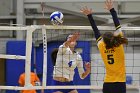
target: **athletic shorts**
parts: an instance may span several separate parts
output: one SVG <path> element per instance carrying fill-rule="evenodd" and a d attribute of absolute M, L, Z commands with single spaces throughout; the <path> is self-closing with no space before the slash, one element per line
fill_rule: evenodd
<path fill-rule="evenodd" d="M 67 82 L 62 82 L 54 80 L 52 82 L 53 87 L 54 86 L 74 86 L 74 85 L 73 81 Z M 53 89 L 52 92 L 55 92 L 60 91 L 64 93 L 67 93 L 76 89 Z"/>
<path fill-rule="evenodd" d="M 126 93 L 126 83 L 124 82 L 120 82 L 106 83 L 106 81 L 103 85 L 103 93 Z"/>

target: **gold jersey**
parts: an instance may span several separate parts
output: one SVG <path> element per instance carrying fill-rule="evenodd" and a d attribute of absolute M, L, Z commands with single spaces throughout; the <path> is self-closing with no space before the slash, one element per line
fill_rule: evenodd
<path fill-rule="evenodd" d="M 116 47 L 113 49 L 106 49 L 105 44 L 101 38 L 98 42 L 98 47 L 102 58 L 105 65 L 106 70 L 106 74 L 105 77 L 104 82 L 124 82 L 126 81 L 126 77 L 125 72 L 126 74 L 125 65 L 125 61 L 124 50 L 123 45 L 118 46 L 120 47 Z M 119 31 L 115 32 L 115 34 L 119 32 L 120 35 L 122 35 L 122 33 L 119 29 Z"/>

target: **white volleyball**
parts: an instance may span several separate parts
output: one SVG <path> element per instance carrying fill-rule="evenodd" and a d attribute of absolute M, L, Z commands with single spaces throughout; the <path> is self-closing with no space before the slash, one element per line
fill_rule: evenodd
<path fill-rule="evenodd" d="M 53 12 L 50 16 L 50 19 L 53 25 L 58 25 L 63 23 L 63 19 L 64 15 L 63 16 L 62 12 L 58 11 Z"/>

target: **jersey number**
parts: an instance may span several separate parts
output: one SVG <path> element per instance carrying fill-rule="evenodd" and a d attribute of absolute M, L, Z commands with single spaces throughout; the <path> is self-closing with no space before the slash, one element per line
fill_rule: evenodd
<path fill-rule="evenodd" d="M 72 61 L 71 61 L 68 63 L 69 67 L 73 66 L 72 65 Z"/>
<path fill-rule="evenodd" d="M 113 64 L 114 62 L 114 60 L 113 55 L 107 55 L 108 62 L 109 64 Z"/>

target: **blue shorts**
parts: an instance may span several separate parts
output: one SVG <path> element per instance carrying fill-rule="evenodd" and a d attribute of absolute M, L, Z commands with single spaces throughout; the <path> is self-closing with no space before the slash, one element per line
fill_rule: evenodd
<path fill-rule="evenodd" d="M 52 80 L 52 86 L 74 86 L 74 85 L 73 81 L 67 82 L 61 82 L 54 80 Z M 65 93 L 67 93 L 76 89 L 53 89 L 52 92 L 56 92 L 59 91 Z"/>

